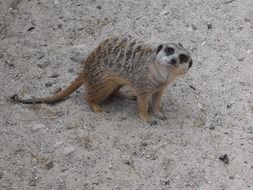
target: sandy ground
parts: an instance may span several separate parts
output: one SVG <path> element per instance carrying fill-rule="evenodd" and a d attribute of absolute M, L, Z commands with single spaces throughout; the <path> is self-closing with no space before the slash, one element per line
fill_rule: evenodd
<path fill-rule="evenodd" d="M 32 189 L 45 190 L 104 190 L 145 190 L 180 189 L 222 190 L 253 189 L 253 9 L 253 0 L 154 0 L 84 0 L 0 0 L 0 7 L 0 111 L 0 190 L 28 190 Z M 192 52 L 194 64 L 189 73 L 169 86 L 162 99 L 162 107 L 167 119 L 163 121 L 151 116 L 154 125 L 144 124 L 138 119 L 135 101 L 112 98 L 103 103 L 104 112 L 99 114 L 93 113 L 83 98 L 84 89 L 80 89 L 64 102 L 54 105 L 24 105 L 11 103 L 7 98 L 16 93 L 24 97 L 47 95 L 67 86 L 76 76 L 80 69 L 80 59 L 85 57 L 102 39 L 111 35 L 128 35 L 153 43 L 168 41 L 180 42 Z M 226 163 L 218 158 L 224 154 L 228 155 L 229 162 Z"/>

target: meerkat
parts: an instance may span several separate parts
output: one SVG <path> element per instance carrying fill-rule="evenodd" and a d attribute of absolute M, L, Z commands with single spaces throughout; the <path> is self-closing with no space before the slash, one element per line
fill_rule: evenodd
<path fill-rule="evenodd" d="M 111 95 L 123 97 L 136 97 L 139 116 L 144 122 L 149 122 L 149 117 L 148 110 L 150 105 L 151 105 L 154 115 L 162 119 L 165 118 L 160 109 L 161 99 L 163 93 L 168 84 L 177 77 L 186 73 L 192 65 L 192 59 L 188 50 L 184 48 L 181 44 L 172 42 L 155 45 L 147 44 L 135 39 L 123 38 L 116 38 L 109 38 L 101 42 L 88 56 L 83 62 L 83 69 L 77 77 L 66 89 L 48 97 L 25 99 L 20 99 L 16 94 L 12 99 L 18 102 L 26 104 L 47 103 L 55 103 L 63 100 L 81 86 L 85 85 L 85 99 L 93 110 L 95 112 L 102 112 L 102 108 L 100 107 L 99 103 Z M 124 86 L 126 86 L 131 90 L 131 94 L 125 94 L 119 90 Z"/>

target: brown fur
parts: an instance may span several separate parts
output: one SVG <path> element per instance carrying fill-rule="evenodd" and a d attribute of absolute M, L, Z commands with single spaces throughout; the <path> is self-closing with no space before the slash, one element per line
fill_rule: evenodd
<path fill-rule="evenodd" d="M 110 95 L 125 96 L 120 90 L 120 88 L 126 85 L 130 88 L 133 95 L 137 97 L 137 103 L 140 117 L 144 122 L 148 122 L 148 107 L 149 99 L 152 98 L 152 107 L 155 115 L 161 118 L 165 117 L 160 111 L 160 100 L 166 86 L 175 78 L 184 73 L 179 68 L 169 69 L 164 72 L 165 66 L 160 65 L 157 56 L 158 53 L 156 48 L 143 43 L 143 42 L 132 39 L 122 38 L 109 38 L 99 44 L 99 46 L 91 52 L 87 59 L 83 63 L 83 69 L 79 76 L 64 90 L 52 96 L 42 98 L 26 99 L 21 99 L 16 96 L 13 98 L 18 102 L 31 104 L 36 103 L 54 103 L 62 100 L 73 92 L 82 85 L 85 85 L 86 92 L 84 97 L 95 112 L 100 112 L 103 110 L 98 104 Z"/>

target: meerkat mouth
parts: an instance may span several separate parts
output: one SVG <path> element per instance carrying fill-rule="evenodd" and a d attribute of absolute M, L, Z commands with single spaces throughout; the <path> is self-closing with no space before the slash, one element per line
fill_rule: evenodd
<path fill-rule="evenodd" d="M 171 60 L 168 64 L 169 67 L 173 69 L 174 69 L 178 68 L 174 65 L 176 64 L 172 64 L 171 62 Z"/>

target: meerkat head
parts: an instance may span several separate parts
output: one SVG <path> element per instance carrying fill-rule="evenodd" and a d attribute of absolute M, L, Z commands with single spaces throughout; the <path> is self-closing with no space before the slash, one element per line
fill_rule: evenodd
<path fill-rule="evenodd" d="M 185 49 L 182 45 L 183 44 L 171 43 L 163 43 L 165 44 L 160 44 L 157 48 L 157 53 L 156 51 L 157 56 L 156 59 L 156 63 L 169 68 L 171 70 L 179 74 L 183 74 L 187 72 L 190 68 L 192 65 L 192 59 L 188 50 Z"/>

